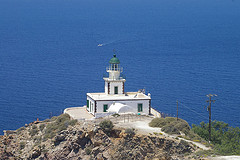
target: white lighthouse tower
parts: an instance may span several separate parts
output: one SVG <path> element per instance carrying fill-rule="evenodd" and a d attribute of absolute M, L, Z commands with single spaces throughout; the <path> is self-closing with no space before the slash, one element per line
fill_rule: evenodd
<path fill-rule="evenodd" d="M 116 56 L 115 53 L 110 60 L 109 65 L 106 69 L 108 76 L 104 77 L 103 79 L 105 83 L 105 92 L 86 93 L 87 99 L 87 105 L 83 107 L 89 114 L 86 116 L 89 120 L 89 115 L 91 117 L 98 118 L 107 116 L 112 115 L 116 113 L 120 114 L 124 114 L 151 115 L 152 110 L 151 105 L 151 97 L 150 92 L 147 96 L 144 91 L 141 89 L 136 92 L 125 92 L 124 88 L 126 80 L 122 75 L 123 70 L 120 65 L 120 61 Z M 75 119 L 82 119 L 86 115 L 81 113 L 82 111 L 81 107 L 66 108 L 63 112 L 68 114 Z"/>
<path fill-rule="evenodd" d="M 107 115 L 111 115 L 115 113 L 128 113 L 143 114 L 148 115 L 146 114 L 151 114 L 151 97 L 140 90 L 137 92 L 125 92 L 124 88 L 126 80 L 121 74 L 123 70 L 121 66 L 120 67 L 120 62 L 116 55 L 113 55 L 109 62 L 109 65 L 106 69 L 107 73 L 108 71 L 108 76 L 103 78 L 105 82 L 105 92 L 99 93 L 87 93 L 87 101 L 86 110 L 90 113 L 96 118 L 102 117 Z"/>
<path fill-rule="evenodd" d="M 109 76 L 103 78 L 105 82 L 105 94 L 110 95 L 120 95 L 124 94 L 124 84 L 126 80 L 122 77 L 120 73 L 124 70 L 122 69 L 124 68 L 120 67 L 120 62 L 118 58 L 117 58 L 115 54 L 114 54 L 112 59 L 109 61 L 109 65 L 106 69 L 106 70 L 109 74 Z"/>

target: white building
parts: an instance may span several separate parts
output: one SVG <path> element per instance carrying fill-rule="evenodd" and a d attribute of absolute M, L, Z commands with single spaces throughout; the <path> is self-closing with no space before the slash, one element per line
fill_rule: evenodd
<path fill-rule="evenodd" d="M 151 114 L 151 99 L 150 94 L 146 95 L 145 94 L 145 93 L 140 91 L 136 92 L 125 92 L 124 88 L 126 80 L 126 79 L 121 76 L 120 74 L 123 70 L 120 66 L 120 62 L 118 58 L 117 58 L 115 54 L 112 59 L 109 62 L 109 67 L 106 68 L 106 70 L 109 74 L 109 76 L 105 78 L 106 77 L 103 78 L 105 82 L 105 92 L 103 93 L 87 93 L 87 111 L 95 116 L 96 118 L 111 114 L 118 113 L 128 113 L 147 114 Z"/>

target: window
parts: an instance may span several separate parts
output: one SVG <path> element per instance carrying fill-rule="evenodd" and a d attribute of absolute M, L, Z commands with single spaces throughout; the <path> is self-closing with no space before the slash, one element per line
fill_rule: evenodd
<path fill-rule="evenodd" d="M 116 65 L 112 64 L 111 67 L 112 70 L 114 70 L 114 66 Z"/>
<path fill-rule="evenodd" d="M 114 89 L 114 94 L 118 94 L 118 86 L 115 86 Z"/>
<path fill-rule="evenodd" d="M 118 65 L 116 64 L 112 64 L 111 66 L 112 70 L 117 71 L 118 69 Z"/>
<path fill-rule="evenodd" d="M 142 112 L 143 111 L 142 108 L 142 103 L 139 103 L 138 106 L 138 112 Z"/>
<path fill-rule="evenodd" d="M 89 100 L 87 100 L 87 108 L 89 108 Z"/>
<path fill-rule="evenodd" d="M 109 105 L 105 104 L 103 106 L 103 112 L 107 112 L 108 106 Z"/>
<path fill-rule="evenodd" d="M 92 109 L 91 109 L 93 113 L 94 111 L 94 103 L 92 103 Z"/>
<path fill-rule="evenodd" d="M 92 104 L 90 100 L 90 111 L 91 113 Z"/>

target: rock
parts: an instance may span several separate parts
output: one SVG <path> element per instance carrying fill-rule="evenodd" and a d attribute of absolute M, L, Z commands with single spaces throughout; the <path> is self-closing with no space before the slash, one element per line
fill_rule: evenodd
<path fill-rule="evenodd" d="M 138 134 L 133 134 L 131 135 L 124 133 L 125 129 L 114 129 L 110 136 L 107 135 L 90 121 L 84 126 L 87 130 L 83 130 L 83 124 L 68 128 L 59 132 L 57 130 L 53 130 L 56 135 L 53 139 L 44 139 L 46 128 L 39 134 L 33 137 L 29 136 L 29 130 L 31 126 L 26 127 L 18 136 L 16 132 L 7 136 L 1 136 L 0 149 L 0 159 L 9 159 L 13 158 L 18 159 L 39 159 L 43 160 L 52 159 L 93 159 L 97 160 L 116 159 L 159 159 L 163 160 L 176 159 L 185 159 L 184 154 L 194 152 L 197 148 L 186 142 L 153 135 L 150 136 Z M 19 146 L 21 142 L 25 142 L 20 145 L 26 145 L 21 150 Z M 90 149 L 89 156 L 86 152 L 86 148 Z M 47 125 L 53 121 L 49 121 L 45 123 L 47 129 Z M 38 127 L 45 122 L 41 122 L 41 124 L 34 124 Z"/>
<path fill-rule="evenodd" d="M 101 153 L 97 155 L 96 158 L 98 160 L 107 160 L 106 156 L 105 158 L 102 153 Z"/>
<path fill-rule="evenodd" d="M 41 153 L 40 149 L 37 149 L 33 151 L 31 155 L 31 158 L 35 159 L 36 158 L 40 156 L 41 154 Z"/>
<path fill-rule="evenodd" d="M 92 153 L 94 156 L 95 157 L 101 152 L 100 147 L 96 147 L 92 149 Z"/>
<path fill-rule="evenodd" d="M 85 148 L 86 144 L 92 144 L 92 142 L 90 138 L 86 137 L 81 137 L 83 138 L 79 137 L 78 137 L 76 141 L 76 143 L 78 143 L 81 147 L 83 150 Z"/>
<path fill-rule="evenodd" d="M 110 159 L 111 157 L 109 153 L 107 152 L 109 151 L 104 151 L 102 154 L 105 159 Z"/>
<path fill-rule="evenodd" d="M 59 135 L 55 136 L 55 137 L 53 141 L 54 141 L 54 144 L 55 146 L 60 144 L 61 142 L 65 140 L 65 135 Z"/>
<path fill-rule="evenodd" d="M 71 147 L 74 151 L 79 150 L 80 146 L 78 143 L 74 142 L 72 142 L 71 145 Z"/>

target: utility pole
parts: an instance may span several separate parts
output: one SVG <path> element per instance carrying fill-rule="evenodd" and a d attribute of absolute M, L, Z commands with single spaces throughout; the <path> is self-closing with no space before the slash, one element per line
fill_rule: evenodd
<path fill-rule="evenodd" d="M 211 141 L 211 105 L 212 101 L 213 103 L 217 100 L 214 100 L 210 99 L 214 96 L 218 96 L 215 94 L 209 94 L 205 96 L 209 97 L 209 100 L 205 101 L 210 104 L 209 105 L 207 109 L 208 109 L 209 113 L 209 144 Z"/>
<path fill-rule="evenodd" d="M 177 122 L 178 120 L 178 100 L 176 101 L 177 103 Z"/>

